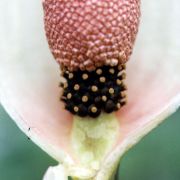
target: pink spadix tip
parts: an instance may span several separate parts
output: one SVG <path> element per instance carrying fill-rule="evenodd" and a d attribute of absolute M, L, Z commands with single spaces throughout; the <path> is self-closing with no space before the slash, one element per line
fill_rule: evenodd
<path fill-rule="evenodd" d="M 45 28 L 47 37 L 50 48 L 56 60 L 61 66 L 61 68 L 65 68 L 71 71 L 82 70 L 86 70 L 90 71 L 94 70 L 98 67 L 102 67 L 103 65 L 114 66 L 127 62 L 132 52 L 133 46 L 138 30 L 140 11 L 140 0 L 43 0 Z"/>

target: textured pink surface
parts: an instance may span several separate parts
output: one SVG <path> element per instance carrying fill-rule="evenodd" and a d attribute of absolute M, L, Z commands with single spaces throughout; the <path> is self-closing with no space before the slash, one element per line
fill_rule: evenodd
<path fill-rule="evenodd" d="M 46 0 L 43 2 L 45 18 L 45 28 L 50 48 L 57 62 L 71 70 L 76 70 L 78 67 L 82 70 L 93 70 L 96 66 L 101 66 L 105 64 L 110 65 L 115 65 L 124 63 L 128 60 L 130 55 L 131 55 L 133 46 L 138 29 L 140 10 L 140 4 L 139 0 Z"/>
<path fill-rule="evenodd" d="M 72 148 L 71 136 L 73 120 L 71 115 L 62 108 L 63 104 L 59 100 L 59 90 L 58 85 L 60 80 L 59 77 L 58 68 L 53 61 L 51 56 L 48 50 L 42 27 L 41 11 L 41 3 L 38 1 L 22 1 L 16 0 L 10 2 L 14 5 L 7 7 L 7 2 L 1 9 L 5 17 L 10 17 L 8 23 L 4 23 L 0 35 L 2 51 L 0 55 L 0 99 L 1 103 L 6 109 L 22 130 L 35 142 L 47 152 L 54 157 L 60 162 L 65 162 L 67 158 L 67 154 L 74 159 L 78 159 Z M 180 73 L 179 69 L 180 65 L 179 38 L 180 40 L 179 27 L 179 19 L 180 13 L 179 9 L 174 7 L 178 7 L 179 0 L 175 0 L 175 4 L 168 1 L 160 0 L 152 0 L 150 1 L 142 1 L 142 17 L 140 30 L 133 55 L 132 61 L 128 62 L 127 75 L 128 95 L 129 99 L 127 105 L 116 113 L 120 123 L 119 140 L 116 147 L 112 148 L 108 156 L 100 165 L 101 171 L 104 169 L 104 178 L 98 179 L 107 179 L 109 170 L 103 167 L 109 165 L 111 171 L 113 162 L 111 157 L 115 155 L 115 148 L 120 150 L 116 151 L 119 159 L 120 153 L 124 148 L 136 142 L 134 138 L 134 130 L 140 134 L 147 128 L 151 129 L 150 124 L 159 124 L 159 114 L 163 119 L 165 111 L 171 114 L 180 103 Z M 123 144 L 131 139 L 131 143 Z M 173 9 L 172 13 L 168 13 L 170 9 Z M 19 21 L 14 23 L 15 18 Z M 11 23 L 12 30 L 9 29 Z M 15 48 L 9 48 L 10 45 Z M 30 126 L 31 130 L 27 131 Z M 78 165 L 75 161 L 74 165 Z M 33 12 L 28 9 L 33 9 Z"/>

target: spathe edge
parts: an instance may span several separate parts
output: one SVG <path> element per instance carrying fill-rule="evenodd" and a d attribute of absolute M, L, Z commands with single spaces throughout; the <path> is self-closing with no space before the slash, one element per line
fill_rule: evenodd
<path fill-rule="evenodd" d="M 180 106 L 180 94 L 179 94 L 171 100 L 159 113 L 152 115 L 152 116 L 148 118 L 151 119 L 150 123 L 149 123 L 142 128 L 142 127 L 139 128 L 129 134 L 129 138 L 126 138 L 126 139 L 123 143 L 116 147 L 116 148 L 112 153 L 111 151 L 111 155 L 106 158 L 102 166 L 101 165 L 101 169 L 97 174 L 95 180 L 108 180 L 107 176 L 108 177 L 111 177 L 116 169 L 119 163 L 122 156 L 131 148 L 135 145 L 145 136 L 149 133 L 155 128 L 159 125 L 168 117 L 175 112 L 177 111 Z"/>
<path fill-rule="evenodd" d="M 160 112 L 152 115 L 153 116 L 147 117 L 147 118 L 151 119 L 150 123 L 146 124 L 143 128 L 141 127 L 136 129 L 136 130 L 129 134 L 128 138 L 127 138 L 118 146 L 107 157 L 102 164 L 100 169 L 96 172 L 92 170 L 87 171 L 89 170 L 79 167 L 75 167 L 72 158 L 65 152 L 61 150 L 57 149 L 53 147 L 49 148 L 50 144 L 45 143 L 41 141 L 36 134 L 31 132 L 30 137 L 33 142 L 39 146 L 42 150 L 46 152 L 56 160 L 64 165 L 68 170 L 68 174 L 69 176 L 73 176 L 81 178 L 92 178 L 95 180 L 108 180 L 110 176 L 111 177 L 112 177 L 117 168 L 121 158 L 125 153 L 126 152 L 136 144 L 146 135 L 152 130 L 158 126 L 161 123 L 169 116 L 173 113 L 179 108 L 180 104 L 180 94 L 178 94 L 164 107 L 162 108 Z M 26 134 L 28 134 L 28 125 L 23 121 L 23 117 L 13 108 L 11 104 L 7 101 L 6 94 L 2 87 L 0 89 L 0 102 L 9 115 L 11 116 L 19 128 Z"/>

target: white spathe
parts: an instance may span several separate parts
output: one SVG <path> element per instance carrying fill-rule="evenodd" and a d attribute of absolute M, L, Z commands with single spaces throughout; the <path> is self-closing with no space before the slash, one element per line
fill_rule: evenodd
<path fill-rule="evenodd" d="M 180 0 L 150 0 L 142 0 L 142 17 L 140 29 L 135 47 L 134 53 L 128 65 L 127 79 L 129 100 L 128 105 L 117 114 L 120 124 L 120 137 L 115 146 L 101 164 L 98 172 L 91 169 L 84 169 L 76 162 L 75 157 L 71 148 L 71 140 L 70 136 L 72 128 L 73 119 L 67 112 L 63 110 L 62 105 L 59 101 L 59 91 L 58 84 L 60 80 L 58 67 L 51 55 L 47 44 L 43 28 L 43 14 L 41 1 L 33 1 L 15 0 L 11 2 L 4 0 L 0 0 L 0 7 L 0 42 L 0 102 L 22 130 L 37 144 L 49 154 L 63 164 L 63 167 L 59 166 L 49 169 L 46 178 L 53 176 L 53 177 L 72 175 L 82 178 L 92 177 L 96 180 L 105 180 L 112 175 L 121 157 L 131 146 L 135 144 L 145 135 L 179 107 L 180 103 L 180 40 L 180 23 L 179 21 L 180 13 L 179 9 L 180 5 Z"/>
<path fill-rule="evenodd" d="M 55 167 L 49 167 L 49 168 L 45 174 L 44 179 L 42 180 L 68 180 L 68 177 L 63 166 L 61 165 L 59 165 Z"/>

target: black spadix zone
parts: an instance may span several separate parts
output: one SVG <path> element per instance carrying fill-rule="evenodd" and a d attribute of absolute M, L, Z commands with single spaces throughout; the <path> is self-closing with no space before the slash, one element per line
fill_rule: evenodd
<path fill-rule="evenodd" d="M 114 66 L 115 67 L 110 66 L 106 66 L 100 67 L 95 70 L 90 72 L 78 70 L 74 72 L 71 72 L 67 70 L 63 70 L 63 75 L 66 80 L 66 83 L 60 83 L 60 85 L 63 89 L 63 93 L 61 99 L 65 104 L 65 109 L 69 111 L 73 114 L 78 115 L 82 117 L 89 116 L 94 118 L 98 116 L 103 112 L 110 113 L 119 109 L 126 104 L 126 92 L 127 88 L 123 81 L 126 77 L 125 70 L 126 66 L 124 65 Z"/>

